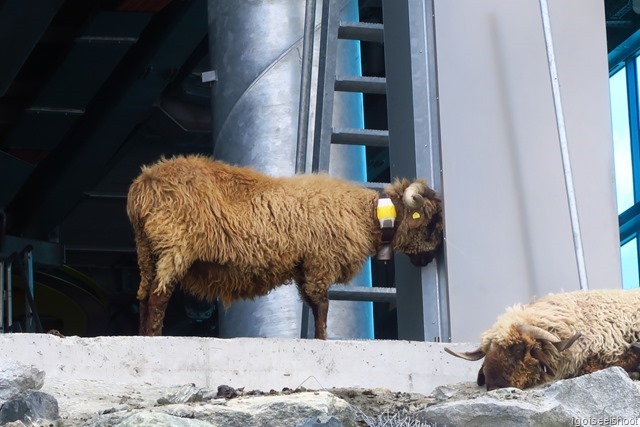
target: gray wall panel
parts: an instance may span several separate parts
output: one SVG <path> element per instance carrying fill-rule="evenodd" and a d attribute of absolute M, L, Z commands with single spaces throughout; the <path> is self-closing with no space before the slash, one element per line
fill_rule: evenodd
<path fill-rule="evenodd" d="M 537 0 L 485 0 L 435 0 L 436 35 L 441 122 L 443 181 L 446 203 L 446 225 L 452 341 L 477 340 L 480 333 L 508 306 L 551 292 L 575 290 L 579 287 L 539 5 Z M 601 0 L 556 0 L 550 2 L 551 22 L 556 54 L 590 288 L 621 287 L 618 226 L 615 204 L 604 10 Z"/>

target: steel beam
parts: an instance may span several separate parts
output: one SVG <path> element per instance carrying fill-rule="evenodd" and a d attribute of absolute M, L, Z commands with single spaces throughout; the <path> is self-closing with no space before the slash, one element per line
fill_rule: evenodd
<path fill-rule="evenodd" d="M 49 156 L 32 176 L 21 193 L 7 210 L 14 221 L 14 227 L 29 237 L 44 238 L 54 229 L 83 197 L 85 192 L 106 172 L 110 162 L 136 127 L 152 111 L 154 103 L 186 60 L 207 35 L 207 0 L 195 0 L 188 2 L 173 2 L 154 17 L 145 31 L 145 35 L 128 53 L 122 67 L 117 68 L 111 77 L 108 84 L 101 89 L 100 96 L 101 102 L 92 105 L 64 140 L 64 146 L 53 155 Z"/>
<path fill-rule="evenodd" d="M 60 0 L 7 0 L 0 3 L 0 52 L 2 52 L 2 60 L 0 64 L 0 96 L 4 96 L 7 90 L 24 64 L 64 1 Z"/>
<path fill-rule="evenodd" d="M 31 246 L 33 250 L 33 256 L 36 264 L 51 266 L 61 266 L 64 262 L 64 251 L 62 245 L 55 243 L 24 238 L 15 236 L 6 235 L 3 247 L 0 250 L 0 258 L 9 256 L 14 253 L 20 253 L 27 247 Z"/>
<path fill-rule="evenodd" d="M 389 132 L 390 167 L 392 176 L 419 177 L 427 179 L 432 187 L 442 196 L 443 190 L 441 173 L 440 140 L 437 89 L 435 34 L 432 0 L 383 0 L 384 34 Z M 450 333 L 447 279 L 442 250 L 435 261 L 420 269 L 412 266 L 405 256 L 395 257 L 399 339 L 434 341 L 450 341 Z"/>

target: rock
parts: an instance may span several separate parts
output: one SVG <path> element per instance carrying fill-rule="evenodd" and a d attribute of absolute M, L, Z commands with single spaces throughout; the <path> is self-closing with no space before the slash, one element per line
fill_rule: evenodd
<path fill-rule="evenodd" d="M 16 362 L 0 361 L 0 403 L 23 391 L 31 389 L 38 390 L 44 385 L 45 372 L 34 367 L 21 364 Z"/>
<path fill-rule="evenodd" d="M 54 397 L 46 393 L 34 390 L 27 390 L 16 395 L 5 402 L 0 408 L 0 425 L 16 421 L 31 423 L 42 420 L 42 425 L 49 425 L 44 420 L 49 420 L 53 425 L 59 417 L 58 402 Z"/>
<path fill-rule="evenodd" d="M 238 396 L 238 392 L 233 388 L 227 385 L 220 385 L 218 388 L 217 397 L 230 399 Z"/>
<path fill-rule="evenodd" d="M 241 397 L 225 401 L 165 405 L 134 412 L 134 414 L 145 414 L 143 418 L 137 418 L 126 421 L 132 415 L 129 411 L 102 415 L 85 425 L 89 427 L 101 427 L 114 426 L 123 427 L 131 425 L 179 425 L 177 424 L 158 424 L 162 421 L 156 421 L 156 424 L 131 424 L 135 422 L 141 423 L 153 418 L 149 415 L 161 413 L 172 418 L 162 418 L 169 420 L 177 419 L 190 421 L 198 420 L 206 424 L 179 424 L 182 425 L 228 427 L 263 426 L 295 426 L 324 416 L 328 417 L 325 424 L 312 424 L 308 426 L 347 427 L 355 427 L 355 412 L 348 403 L 328 392 L 305 392 L 286 395 L 276 395 Z M 334 419 L 340 424 L 335 424 L 330 418 Z"/>
<path fill-rule="evenodd" d="M 448 425 L 492 426 L 511 425 L 534 426 L 593 425 L 621 420 L 636 420 L 635 410 L 640 413 L 640 384 L 634 383 L 620 368 L 612 368 L 592 374 L 526 390 L 507 388 L 489 392 L 471 382 L 439 387 L 430 396 L 380 389 L 341 388 L 318 392 L 286 389 L 280 391 L 246 391 L 242 388 L 223 386 L 217 389 L 198 388 L 192 384 L 171 388 L 148 385 L 131 385 L 115 390 L 110 384 L 77 382 L 72 387 L 68 381 L 52 394 L 59 395 L 63 414 L 60 422 L 64 427 L 171 426 L 217 427 L 262 426 L 324 427 Z M 22 422 L 15 422 L 14 427 L 26 427 Z M 161 406 L 155 402 L 167 400 Z"/>
<path fill-rule="evenodd" d="M 136 413 L 125 418 L 118 423 L 113 425 L 115 427 L 214 427 L 213 425 L 207 422 L 195 419 L 182 418 L 162 413 L 145 411 Z M 104 424 L 105 427 L 109 424 Z"/>
<path fill-rule="evenodd" d="M 295 426 L 309 419 L 324 416 L 334 417 L 341 422 L 341 426 L 347 427 L 355 426 L 355 412 L 348 403 L 328 392 L 322 391 L 318 392 L 306 392 L 287 395 L 260 396 L 232 399 L 225 404 L 218 406 L 219 410 L 206 417 L 195 416 L 201 419 L 205 419 L 215 425 L 230 427 L 241 427 L 249 425 L 256 426 Z"/>
<path fill-rule="evenodd" d="M 321 417 L 311 418 L 306 420 L 296 426 L 297 427 L 343 427 L 343 424 L 336 418 L 332 416 L 331 417 L 327 416 L 319 416 Z"/>
<path fill-rule="evenodd" d="M 640 413 L 640 392 L 624 370 L 618 367 L 614 367 L 570 380 L 561 381 L 553 384 L 545 391 L 545 397 L 555 400 L 574 416 L 602 418 L 609 417 L 619 417 L 636 420 Z"/>
<path fill-rule="evenodd" d="M 162 405 L 203 401 L 205 395 L 210 398 L 217 396 L 208 390 L 198 387 L 193 384 L 188 384 L 178 388 L 177 390 L 166 397 L 159 398 L 158 403 Z"/>
<path fill-rule="evenodd" d="M 429 407 L 420 412 L 419 419 L 424 422 L 440 425 L 472 425 L 480 427 L 501 425 L 542 426 L 573 425 L 576 419 L 592 418 L 605 420 L 609 417 L 618 417 L 636 420 L 640 406 L 640 392 L 621 368 L 610 368 L 605 370 L 573 379 L 563 380 L 548 385 L 526 390 L 511 388 L 500 389 L 489 392 L 480 397 L 469 399 L 457 399 L 453 395 L 450 401 Z"/>

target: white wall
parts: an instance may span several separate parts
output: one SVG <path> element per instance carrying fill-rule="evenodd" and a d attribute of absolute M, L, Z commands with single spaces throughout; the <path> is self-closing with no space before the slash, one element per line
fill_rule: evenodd
<path fill-rule="evenodd" d="M 414 392 L 428 394 L 440 385 L 462 382 L 474 382 L 481 362 L 470 362 L 453 357 L 444 352 L 445 344 L 422 342 L 368 340 L 361 341 L 240 338 L 224 339 L 189 337 L 116 337 L 81 338 L 75 336 L 62 338 L 47 334 L 0 334 L 0 360 L 16 361 L 46 371 L 45 390 L 48 383 L 81 380 L 117 384 L 167 386 L 193 383 L 200 387 L 214 388 L 223 384 L 238 388 L 263 390 L 304 387 L 308 389 L 319 389 L 336 387 L 387 388 L 393 391 Z M 448 345 L 458 351 L 474 350 L 478 344 Z"/>
<path fill-rule="evenodd" d="M 541 19 L 538 0 L 435 0 L 435 13 L 447 243 L 446 250 L 453 341 L 475 341 L 506 307 L 550 292 L 577 290 L 579 286 Z M 615 203 L 613 159 L 608 91 L 608 76 L 604 8 L 602 0 L 550 0 L 550 14 L 585 253 L 589 288 L 621 288 L 618 225 Z"/>

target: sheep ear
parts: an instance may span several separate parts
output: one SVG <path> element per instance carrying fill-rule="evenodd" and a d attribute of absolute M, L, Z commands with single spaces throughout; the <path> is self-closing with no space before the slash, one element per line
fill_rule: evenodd
<path fill-rule="evenodd" d="M 486 382 L 485 378 L 484 369 L 484 363 L 483 363 L 479 370 L 477 378 L 477 385 L 480 386 L 484 386 Z"/>
<path fill-rule="evenodd" d="M 445 351 L 450 354 L 459 358 L 460 358 L 471 361 L 476 361 L 481 359 L 486 355 L 485 352 L 480 349 L 476 350 L 472 352 L 467 352 L 459 353 L 452 350 L 446 347 L 445 346 Z"/>
<path fill-rule="evenodd" d="M 576 332 L 573 336 L 566 340 L 562 340 L 562 341 L 552 343 L 554 346 L 558 351 L 563 351 L 567 349 L 573 345 L 577 339 L 578 339 L 583 335 L 579 332 Z"/>

